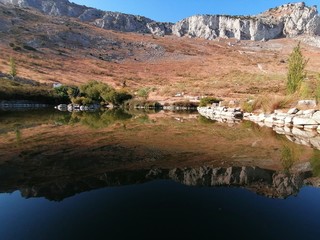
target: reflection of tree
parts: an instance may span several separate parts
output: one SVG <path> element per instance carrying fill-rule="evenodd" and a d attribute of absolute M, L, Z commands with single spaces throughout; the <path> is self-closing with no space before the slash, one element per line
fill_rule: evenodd
<path fill-rule="evenodd" d="M 281 149 L 281 163 L 283 167 L 285 172 L 288 173 L 290 172 L 291 167 L 292 167 L 294 162 L 298 160 L 298 155 L 296 150 L 294 146 L 287 145 L 283 145 Z"/>
<path fill-rule="evenodd" d="M 133 116 L 129 114 L 120 109 L 115 109 L 117 110 L 111 110 L 99 112 L 73 112 L 70 119 L 69 124 L 74 124 L 79 123 L 83 125 L 88 126 L 91 128 L 98 129 L 106 127 L 118 121 L 122 121 L 130 119 Z"/>
<path fill-rule="evenodd" d="M 21 142 L 21 136 L 22 136 L 21 132 L 19 128 L 15 129 L 15 130 L 17 145 L 19 146 Z"/>
<path fill-rule="evenodd" d="M 199 115 L 198 119 L 201 124 L 212 124 L 218 122 L 216 120 L 212 120 L 205 117 L 201 115 Z"/>
<path fill-rule="evenodd" d="M 319 177 L 320 175 L 320 150 L 314 149 L 313 154 L 313 155 L 310 160 L 310 161 L 312 168 L 313 174 L 315 177 Z"/>

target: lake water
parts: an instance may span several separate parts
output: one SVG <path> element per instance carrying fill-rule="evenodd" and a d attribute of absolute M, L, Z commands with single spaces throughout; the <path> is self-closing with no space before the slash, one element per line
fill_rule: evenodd
<path fill-rule="evenodd" d="M 152 113 L 112 111 L 93 113 L 67 113 L 43 110 L 22 112 L 0 112 L 0 235 L 2 239 L 182 239 L 319 239 L 320 229 L 320 193 L 319 184 L 320 154 L 318 150 L 291 142 L 284 136 L 276 134 L 272 129 L 257 126 L 249 122 L 235 123 L 222 123 L 209 121 L 195 114 L 184 114 L 168 112 Z"/>

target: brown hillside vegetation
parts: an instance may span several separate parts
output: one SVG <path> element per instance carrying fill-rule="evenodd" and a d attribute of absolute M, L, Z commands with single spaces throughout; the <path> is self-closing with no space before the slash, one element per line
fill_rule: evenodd
<path fill-rule="evenodd" d="M 172 36 L 158 37 L 132 33 L 122 33 L 100 29 L 85 23 L 69 18 L 58 18 L 47 16 L 29 9 L 8 8 L 0 5 L 0 21 L 2 26 L 0 30 L 0 72 L 9 73 L 9 56 L 15 58 L 19 76 L 47 83 L 60 82 L 66 84 L 76 84 L 84 83 L 90 80 L 98 80 L 112 85 L 117 88 L 121 88 L 124 82 L 131 91 L 135 91 L 143 87 L 151 87 L 155 89 L 151 97 L 161 99 L 171 97 L 180 91 L 193 96 L 204 95 L 211 95 L 224 98 L 244 98 L 258 94 L 284 94 L 288 55 L 298 42 L 291 39 L 278 39 L 265 42 L 239 41 L 231 39 L 220 39 L 213 41 L 199 39 L 183 38 Z M 320 70 L 320 49 L 302 44 L 303 55 L 309 60 L 307 68 L 310 84 L 315 81 Z"/>

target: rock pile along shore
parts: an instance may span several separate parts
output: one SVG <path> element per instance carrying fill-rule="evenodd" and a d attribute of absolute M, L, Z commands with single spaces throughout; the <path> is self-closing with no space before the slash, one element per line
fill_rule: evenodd
<path fill-rule="evenodd" d="M 236 123 L 241 121 L 243 117 L 243 113 L 241 109 L 240 108 L 236 108 L 218 107 L 213 106 L 211 107 L 198 107 L 197 109 L 200 115 L 201 115 L 209 119 L 220 122 L 226 122 L 230 124 Z"/>

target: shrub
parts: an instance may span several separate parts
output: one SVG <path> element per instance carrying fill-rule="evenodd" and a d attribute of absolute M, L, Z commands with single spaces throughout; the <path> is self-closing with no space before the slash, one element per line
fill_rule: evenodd
<path fill-rule="evenodd" d="M 85 105 L 89 105 L 93 103 L 92 99 L 85 97 L 81 96 L 83 97 L 78 97 L 74 98 L 71 100 L 73 104 Z"/>
<path fill-rule="evenodd" d="M 113 97 L 112 98 L 113 101 L 111 102 L 114 104 L 118 104 L 120 105 L 126 101 L 130 100 L 131 98 L 132 100 L 132 95 L 125 91 L 117 91 L 119 92 L 115 92 Z"/>
<path fill-rule="evenodd" d="M 115 105 L 120 105 L 125 101 L 130 99 L 133 97 L 129 93 L 123 90 L 118 92 L 112 87 L 107 84 L 95 81 L 91 81 L 86 84 L 81 86 L 80 87 L 80 96 L 87 98 L 91 100 L 91 102 L 110 102 Z"/>
<path fill-rule="evenodd" d="M 204 106 L 210 105 L 214 103 L 218 103 L 223 100 L 219 99 L 218 99 L 214 97 L 205 97 L 201 99 L 200 102 L 199 106 L 202 107 L 206 107 Z"/>
<path fill-rule="evenodd" d="M 251 113 L 252 112 L 255 110 L 256 102 L 257 101 L 249 100 L 251 101 L 246 101 L 241 104 L 241 109 L 245 112 Z"/>
<path fill-rule="evenodd" d="M 197 108 L 198 106 L 198 104 L 196 103 L 191 102 L 187 101 L 177 101 L 179 102 L 174 102 L 172 105 L 176 107 L 192 108 Z"/>
<path fill-rule="evenodd" d="M 306 74 L 304 70 L 306 66 L 307 62 L 302 55 L 300 47 L 300 42 L 293 50 L 289 57 L 289 66 L 287 76 L 287 93 L 292 94 L 299 90 L 302 82 L 305 78 Z"/>
<path fill-rule="evenodd" d="M 142 88 L 137 91 L 137 96 L 142 98 L 147 99 L 149 95 L 152 90 L 150 87 L 144 87 L 146 88 Z"/>
<path fill-rule="evenodd" d="M 311 95 L 311 90 L 308 84 L 304 81 L 303 81 L 300 86 L 299 93 L 299 95 L 303 98 L 309 98 Z"/>

